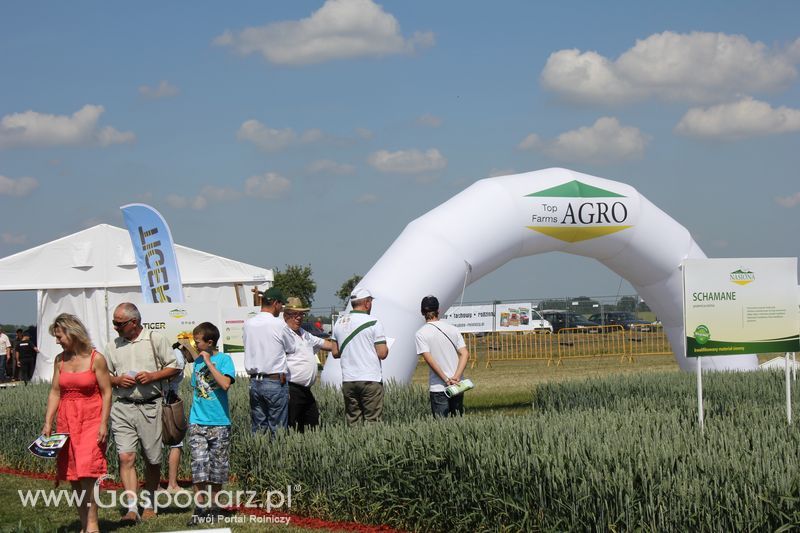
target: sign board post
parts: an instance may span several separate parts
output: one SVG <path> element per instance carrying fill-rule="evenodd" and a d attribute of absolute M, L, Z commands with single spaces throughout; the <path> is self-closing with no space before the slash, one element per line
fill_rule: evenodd
<path fill-rule="evenodd" d="M 728 258 L 722 259 L 686 259 L 683 264 L 684 298 L 684 321 L 686 356 L 697 358 L 699 423 L 703 429 L 702 394 L 702 370 L 701 357 L 777 352 L 797 352 L 799 348 L 800 317 L 797 311 L 797 258 Z M 791 423 L 789 383 L 787 379 L 787 417 Z"/>

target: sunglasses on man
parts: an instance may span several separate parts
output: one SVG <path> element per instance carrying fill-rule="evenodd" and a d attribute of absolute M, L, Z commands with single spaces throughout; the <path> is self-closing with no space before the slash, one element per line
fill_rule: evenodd
<path fill-rule="evenodd" d="M 113 321 L 112 319 L 112 324 L 115 329 L 120 329 L 122 328 L 134 319 L 128 319 L 127 321 L 121 322 Z"/>

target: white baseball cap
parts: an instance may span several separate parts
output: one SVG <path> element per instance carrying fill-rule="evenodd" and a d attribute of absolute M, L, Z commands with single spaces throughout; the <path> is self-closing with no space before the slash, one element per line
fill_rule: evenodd
<path fill-rule="evenodd" d="M 370 291 L 365 288 L 356 288 L 352 293 L 350 297 L 351 300 L 360 300 L 366 298 L 374 298 Z"/>

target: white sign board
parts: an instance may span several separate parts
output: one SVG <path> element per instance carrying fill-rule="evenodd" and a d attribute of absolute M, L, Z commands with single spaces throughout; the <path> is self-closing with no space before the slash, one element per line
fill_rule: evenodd
<path fill-rule="evenodd" d="M 164 332 L 171 343 L 177 342 L 177 338 L 180 333 L 191 335 L 194 328 L 202 322 L 210 322 L 219 327 L 219 311 L 216 303 L 173 303 L 141 304 L 139 308 L 142 318 L 142 326 L 147 329 Z"/>
<path fill-rule="evenodd" d="M 222 351 L 229 354 L 244 352 L 243 331 L 244 322 L 248 319 L 256 315 L 260 312 L 260 308 L 255 305 L 250 307 L 246 307 L 226 308 L 221 310 L 221 337 Z"/>
<path fill-rule="evenodd" d="M 731 259 L 692 259 L 684 261 L 684 321 L 686 344 L 686 355 L 690 357 L 735 355 L 752 353 L 797 352 L 799 347 L 800 316 L 797 311 L 797 258 L 735 258 Z"/>
<path fill-rule="evenodd" d="M 459 329 L 461 333 L 480 332 L 490 332 L 494 330 L 494 321 L 495 315 L 494 306 L 490 304 L 488 305 L 477 305 L 455 306 L 451 307 L 441 318 Z"/>

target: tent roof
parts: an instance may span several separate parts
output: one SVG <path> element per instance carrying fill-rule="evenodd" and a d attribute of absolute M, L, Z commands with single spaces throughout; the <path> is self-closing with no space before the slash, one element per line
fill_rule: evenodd
<path fill-rule="evenodd" d="M 0 259 L 0 291 L 141 286 L 130 237 L 126 230 L 105 223 L 87 229 L 4 258 Z M 175 244 L 175 249 L 183 285 L 202 285 L 216 283 L 261 283 L 273 280 L 273 271 Z"/>

